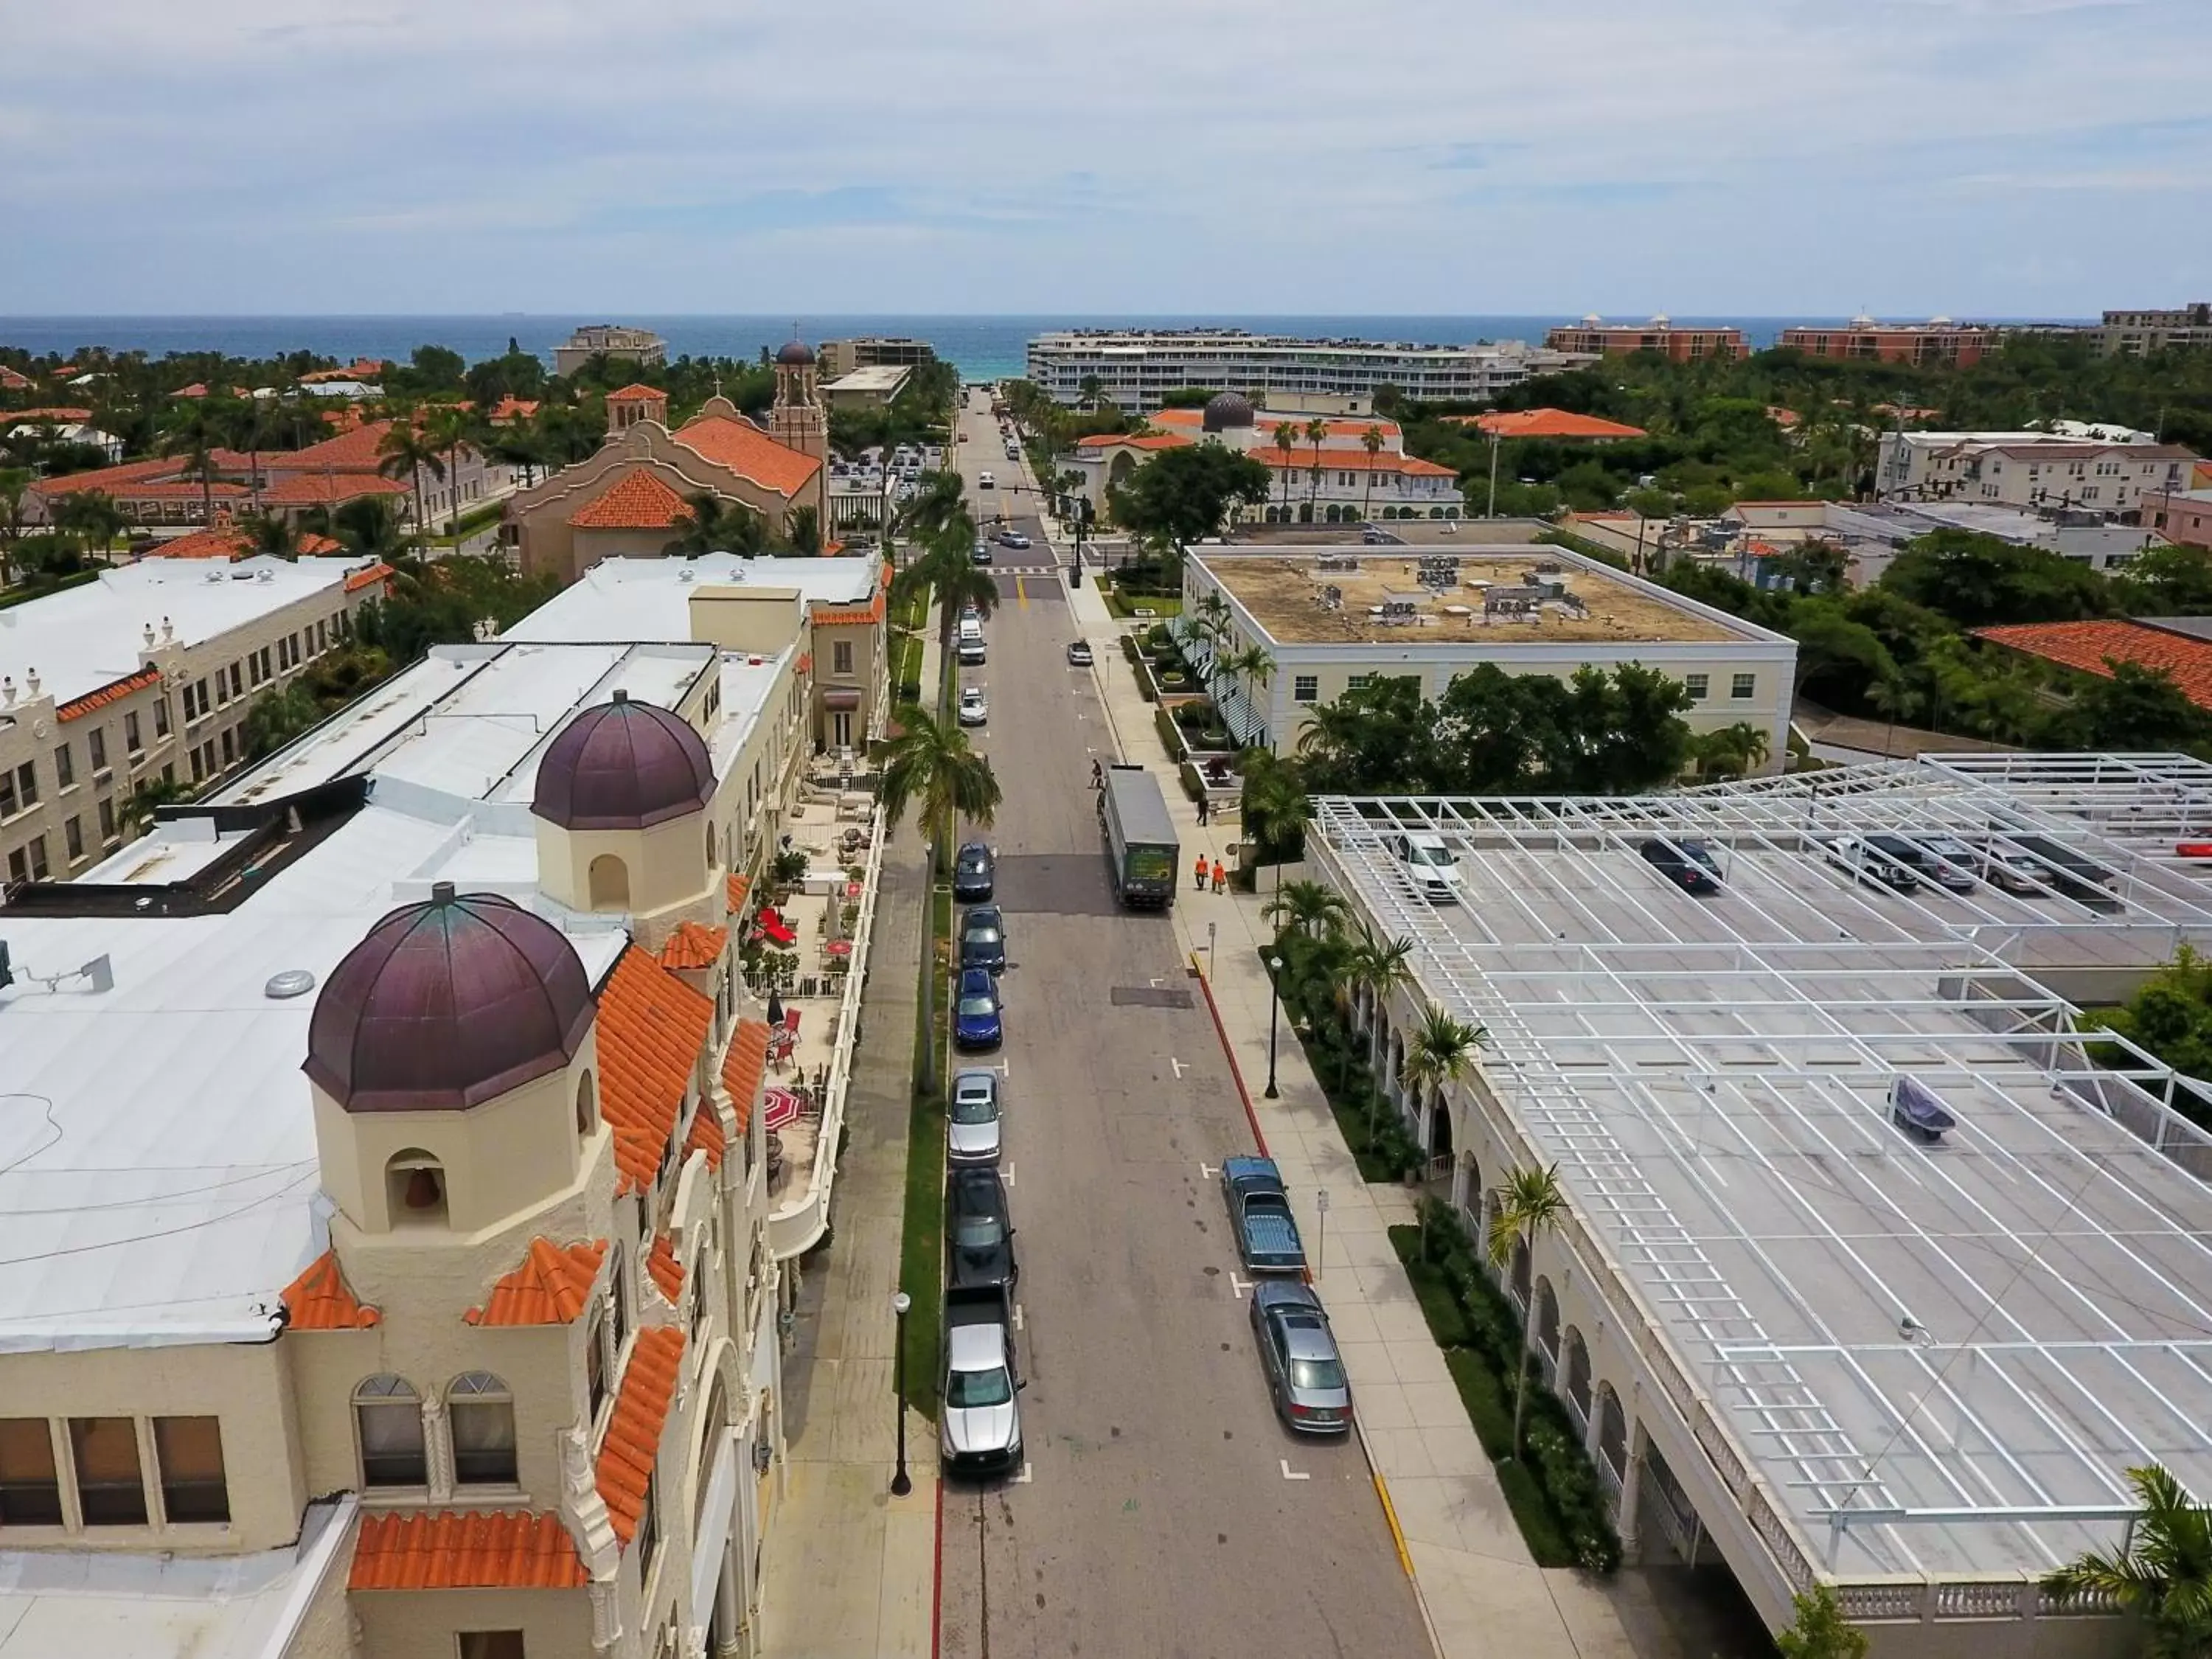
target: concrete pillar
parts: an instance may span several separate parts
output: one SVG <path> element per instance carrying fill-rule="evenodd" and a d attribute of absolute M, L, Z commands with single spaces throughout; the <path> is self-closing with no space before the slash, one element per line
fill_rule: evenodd
<path fill-rule="evenodd" d="M 1590 1406 L 1584 1427 L 1584 1449 L 1594 1463 L 1601 1459 L 1600 1442 L 1601 1419 L 1601 1400 L 1597 1379 L 1593 1373 L 1590 1389 Z"/>
<path fill-rule="evenodd" d="M 1640 1418 L 1630 1418 L 1626 1441 L 1626 1457 L 1620 1496 L 1620 1510 L 1617 1528 L 1621 1541 L 1624 1561 L 1633 1563 L 1637 1559 L 1640 1486 L 1648 1442 Z"/>
<path fill-rule="evenodd" d="M 726 1542 L 719 1566 L 714 1607 L 715 1659 L 744 1659 L 749 1651 L 749 1638 L 751 1623 L 744 1615 L 746 1610 L 740 1588 L 741 1567 L 734 1532 Z M 750 1478 L 749 1471 L 744 1471 L 740 1478 Z"/>
<path fill-rule="evenodd" d="M 1469 1185 L 1469 1160 L 1463 1152 L 1455 1158 L 1453 1164 L 1450 1193 L 1450 1202 L 1455 1210 L 1465 1211 Z"/>

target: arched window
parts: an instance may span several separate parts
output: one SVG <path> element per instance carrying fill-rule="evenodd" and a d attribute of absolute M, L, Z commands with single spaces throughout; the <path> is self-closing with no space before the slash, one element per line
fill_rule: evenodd
<path fill-rule="evenodd" d="M 441 1164 L 434 1155 L 420 1148 L 408 1148 L 395 1153 L 387 1162 L 386 1173 L 388 1212 L 392 1225 L 445 1221 L 447 1215 L 447 1192 Z"/>
<path fill-rule="evenodd" d="M 1626 1428 L 1625 1416 L 1617 1395 L 1608 1382 L 1600 1382 L 1597 1387 L 1599 1423 L 1598 1449 L 1600 1457 L 1617 1482 L 1625 1478 L 1626 1468 Z"/>
<path fill-rule="evenodd" d="M 579 1136 L 588 1139 L 597 1128 L 597 1115 L 592 1075 L 587 1068 L 580 1078 L 576 1098 L 576 1127 Z"/>
<path fill-rule="evenodd" d="M 629 1310 L 625 1262 L 621 1245 L 617 1243 L 611 1248 L 611 1267 L 610 1279 L 612 1311 L 612 1347 L 618 1356 L 629 1329 Z"/>
<path fill-rule="evenodd" d="M 1516 1238 L 1510 1260 L 1510 1287 L 1516 1304 L 1525 1310 L 1529 1304 L 1532 1260 L 1526 1238 Z"/>
<path fill-rule="evenodd" d="M 400 1376 L 386 1374 L 372 1376 L 358 1385 L 352 1395 L 360 1445 L 363 1485 L 368 1487 L 416 1487 L 428 1486 L 427 1458 L 420 1398 L 414 1388 Z"/>
<path fill-rule="evenodd" d="M 1536 1282 L 1536 1310 L 1534 1335 L 1539 1352 L 1545 1357 L 1556 1362 L 1559 1358 L 1559 1303 L 1548 1279 L 1540 1278 Z"/>
<path fill-rule="evenodd" d="M 705 830 L 704 857 L 708 870 L 711 872 L 715 864 L 716 845 L 715 826 L 709 820 Z"/>
<path fill-rule="evenodd" d="M 503 1381 L 489 1372 L 471 1371 L 456 1379 L 447 1392 L 451 1422 L 454 1479 L 458 1485 L 514 1485 L 517 1482 L 516 1435 L 513 1398 Z"/>
<path fill-rule="evenodd" d="M 1578 1330 L 1569 1325 L 1564 1334 L 1565 1356 L 1565 1385 L 1566 1395 L 1581 1420 L 1586 1424 L 1591 1404 L 1591 1371 L 1587 1347 Z"/>
<path fill-rule="evenodd" d="M 626 865 L 621 858 L 612 854 L 602 854 L 592 860 L 588 869 L 589 901 L 592 909 L 627 909 L 629 904 L 630 887 Z"/>

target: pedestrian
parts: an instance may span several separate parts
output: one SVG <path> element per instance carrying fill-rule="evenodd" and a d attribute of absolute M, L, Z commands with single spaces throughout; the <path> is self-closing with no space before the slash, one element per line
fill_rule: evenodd
<path fill-rule="evenodd" d="M 1202 793 L 1197 802 L 1197 816 L 1198 823 L 1200 827 L 1206 827 L 1208 821 L 1208 802 L 1206 798 Z"/>
<path fill-rule="evenodd" d="M 1102 763 L 1094 757 L 1091 775 L 1091 787 L 1096 790 L 1103 788 L 1103 776 Z"/>
<path fill-rule="evenodd" d="M 1205 891 L 1207 884 L 1208 859 L 1202 850 L 1197 856 L 1194 866 L 1197 890 Z"/>
<path fill-rule="evenodd" d="M 1221 862 L 1216 858 L 1212 866 L 1212 892 L 1219 894 L 1224 890 L 1225 870 Z"/>

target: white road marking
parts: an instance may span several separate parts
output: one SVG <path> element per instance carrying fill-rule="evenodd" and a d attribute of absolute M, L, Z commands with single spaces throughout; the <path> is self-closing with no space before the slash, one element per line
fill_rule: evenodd
<path fill-rule="evenodd" d="M 1201 1162 L 1200 1165 L 1202 1178 L 1211 1181 L 1217 1173 L 1215 1167 Z"/>
<path fill-rule="evenodd" d="M 1010 1188 L 1015 1185 L 1014 1166 L 1010 1160 L 1001 1169 L 1001 1179 L 1004 1186 Z"/>
<path fill-rule="evenodd" d="M 1242 1299 L 1246 1292 L 1255 1288 L 1255 1281 L 1243 1280 L 1232 1271 L 1230 1275 L 1232 1290 L 1238 1299 Z"/>
<path fill-rule="evenodd" d="M 1184 1064 L 1177 1058 L 1171 1056 L 1170 1062 L 1173 1070 L 1176 1079 L 1179 1081 L 1183 1073 L 1185 1068 Z"/>
<path fill-rule="evenodd" d="M 1149 982 L 1152 988 L 1162 988 L 1164 984 L 1164 979 L 1157 976 L 1152 976 Z"/>
<path fill-rule="evenodd" d="M 1012 1327 L 1018 1332 L 1023 1331 L 1024 1318 L 1023 1305 L 1018 1303 L 1014 1304 L 1012 1314 Z"/>
<path fill-rule="evenodd" d="M 1310 1473 L 1292 1471 L 1286 1459 L 1279 1460 L 1283 1477 L 1285 1480 L 1295 1481 L 1310 1480 Z"/>
<path fill-rule="evenodd" d="M 1009 1479 L 1012 1484 L 1030 1484 L 1032 1480 L 1032 1472 L 1031 1466 L 1028 1460 L 1024 1459 L 1020 1472 Z M 1308 1477 L 1299 1476 L 1295 1478 L 1304 1479 Z"/>

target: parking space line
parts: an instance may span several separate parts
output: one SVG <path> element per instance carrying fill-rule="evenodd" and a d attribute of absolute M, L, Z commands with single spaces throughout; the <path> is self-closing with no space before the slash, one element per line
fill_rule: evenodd
<path fill-rule="evenodd" d="M 1170 1055 L 1170 1061 L 1176 1080 L 1180 1081 L 1185 1069 L 1185 1063 L 1176 1057 Z"/>
<path fill-rule="evenodd" d="M 1282 1459 L 1280 1464 L 1283 1478 L 1289 1481 L 1304 1481 L 1311 1480 L 1310 1472 L 1297 1472 L 1291 1469 L 1286 1459 Z"/>
<path fill-rule="evenodd" d="M 1024 1329 L 1024 1316 L 1023 1305 L 1018 1302 L 1013 1306 L 1012 1318 L 1013 1329 L 1018 1333 Z"/>
<path fill-rule="evenodd" d="M 1002 1184 L 1011 1189 L 1015 1184 L 1014 1164 L 1009 1161 L 1002 1166 L 1000 1173 Z"/>
<path fill-rule="evenodd" d="M 1032 1469 L 1030 1462 L 1024 1458 L 1019 1473 L 1010 1477 L 1010 1484 L 1030 1484 L 1032 1480 Z"/>
<path fill-rule="evenodd" d="M 1218 1172 L 1214 1167 L 1201 1161 L 1199 1166 L 1201 1171 L 1202 1179 L 1212 1180 Z"/>
<path fill-rule="evenodd" d="M 1242 1279 L 1232 1271 L 1229 1276 L 1233 1291 L 1238 1299 L 1242 1299 L 1246 1292 L 1255 1289 L 1256 1281 Z"/>

